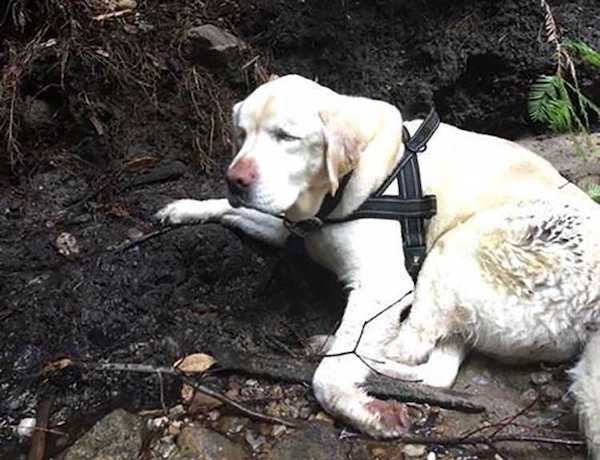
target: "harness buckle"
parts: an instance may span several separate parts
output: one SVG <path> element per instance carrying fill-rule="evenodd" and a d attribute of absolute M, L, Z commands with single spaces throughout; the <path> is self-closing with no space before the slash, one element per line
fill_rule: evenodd
<path fill-rule="evenodd" d="M 294 235 L 301 238 L 304 238 L 314 231 L 321 229 L 324 223 L 320 218 L 314 216 L 303 220 L 296 222 L 291 221 L 286 218 L 284 222 L 285 227 Z"/>

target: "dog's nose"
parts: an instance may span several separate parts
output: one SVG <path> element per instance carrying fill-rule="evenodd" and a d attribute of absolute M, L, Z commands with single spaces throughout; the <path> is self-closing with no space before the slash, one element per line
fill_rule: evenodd
<path fill-rule="evenodd" d="M 241 195 L 247 192 L 248 190 L 256 180 L 257 175 L 254 160 L 247 158 L 242 158 L 229 168 L 226 174 L 226 179 L 228 187 L 232 194 L 237 195 Z"/>

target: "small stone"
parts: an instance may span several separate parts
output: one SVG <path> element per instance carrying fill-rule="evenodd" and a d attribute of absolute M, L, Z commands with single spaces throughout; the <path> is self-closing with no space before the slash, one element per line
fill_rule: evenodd
<path fill-rule="evenodd" d="M 385 449 L 381 447 L 376 447 L 372 449 L 372 455 L 377 458 L 385 458 L 385 457 L 387 453 L 386 449 Z"/>
<path fill-rule="evenodd" d="M 137 1 L 135 0 L 119 0 L 116 2 L 116 6 L 118 10 L 125 9 L 135 9 L 137 6 Z"/>
<path fill-rule="evenodd" d="M 168 428 L 168 433 L 173 436 L 177 436 L 180 432 L 182 423 L 179 421 L 175 421 L 171 423 Z"/>
<path fill-rule="evenodd" d="M 256 435 L 251 431 L 250 430 L 246 432 L 245 439 L 246 441 L 252 449 L 254 451 L 258 450 L 260 447 L 266 443 L 266 440 L 264 436 L 260 435 Z"/>
<path fill-rule="evenodd" d="M 230 33 L 212 24 L 207 24 L 192 28 L 187 31 L 186 36 L 188 40 L 188 54 L 200 61 L 204 63 L 222 64 L 226 64 L 239 59 L 240 51 L 246 47 L 242 41 Z"/>
<path fill-rule="evenodd" d="M 286 431 L 286 427 L 283 425 L 275 425 L 272 430 L 272 436 L 277 437 L 285 433 Z"/>
<path fill-rule="evenodd" d="M 308 406 L 305 406 L 301 408 L 299 412 L 299 417 L 306 420 L 307 419 L 309 418 L 312 413 L 312 409 Z"/>
<path fill-rule="evenodd" d="M 247 381 L 246 379 L 245 385 L 250 386 L 248 387 L 253 387 L 258 386 L 258 381 L 254 379 L 248 379 Z"/>
<path fill-rule="evenodd" d="M 234 443 L 225 437 L 217 433 L 196 425 L 190 425 L 183 428 L 177 439 L 177 444 L 182 454 L 187 455 L 196 460 L 241 460 L 249 457 L 246 452 L 241 446 Z"/>
<path fill-rule="evenodd" d="M 535 372 L 531 374 L 530 379 L 533 384 L 539 386 L 544 385 L 550 383 L 553 379 L 552 374 L 548 372 L 544 371 L 539 371 L 541 372 Z"/>
<path fill-rule="evenodd" d="M 402 451 L 406 456 L 411 457 L 419 457 L 424 456 L 426 452 L 426 447 L 423 445 L 411 444 L 407 444 L 403 447 Z"/>
<path fill-rule="evenodd" d="M 36 418 L 23 418 L 19 423 L 17 430 L 17 434 L 21 437 L 31 437 L 34 431 L 36 424 Z"/>
<path fill-rule="evenodd" d="M 335 422 L 330 416 L 325 413 L 321 411 L 320 410 L 312 419 L 325 422 L 327 423 L 334 424 Z"/>
<path fill-rule="evenodd" d="M 429 452 L 427 456 L 427 460 L 436 460 L 437 458 L 436 453 L 432 451 L 433 452 Z"/>
<path fill-rule="evenodd" d="M 539 398 L 539 395 L 537 390 L 533 388 L 531 388 L 522 393 L 520 397 L 523 402 L 528 404 L 532 403 Z"/>
<path fill-rule="evenodd" d="M 163 417 L 154 418 L 149 420 L 148 423 L 148 427 L 152 430 L 158 430 L 163 428 L 168 425 L 169 420 L 168 418 L 163 416 Z"/>
<path fill-rule="evenodd" d="M 79 254 L 80 250 L 76 238 L 72 234 L 65 232 L 61 232 L 57 238 L 55 243 L 59 253 L 66 257 Z"/>
<path fill-rule="evenodd" d="M 144 233 L 138 229 L 133 227 L 134 228 L 129 228 L 127 231 L 127 236 L 131 241 L 135 241 L 138 240 L 144 236 Z"/>
<path fill-rule="evenodd" d="M 219 419 L 220 415 L 220 412 L 217 410 L 212 410 L 207 414 L 207 418 L 211 421 L 213 421 L 213 422 Z"/>
<path fill-rule="evenodd" d="M 544 400 L 549 401 L 558 401 L 562 400 L 565 394 L 563 390 L 558 387 L 554 385 L 544 385 L 541 389 L 541 394 Z"/>
<path fill-rule="evenodd" d="M 142 426 L 144 421 L 139 417 L 120 409 L 113 412 L 102 419 L 89 431 L 69 448 L 64 456 L 64 460 L 99 459 L 123 460 L 136 458 L 142 446 Z"/>

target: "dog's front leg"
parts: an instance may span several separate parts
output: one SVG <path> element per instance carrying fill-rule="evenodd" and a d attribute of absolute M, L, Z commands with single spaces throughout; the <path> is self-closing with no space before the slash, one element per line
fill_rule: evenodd
<path fill-rule="evenodd" d="M 193 223 L 219 223 L 227 227 L 240 230 L 249 236 L 276 247 L 283 247 L 289 235 L 288 231 L 283 224 L 283 220 L 273 216 L 252 209 L 240 207 L 235 208 L 230 205 L 227 199 L 192 200 L 188 198 L 172 202 L 156 213 L 155 217 L 162 222 L 175 225 Z"/>
<path fill-rule="evenodd" d="M 331 347 L 317 369 L 313 378 L 313 388 L 318 401 L 329 412 L 353 425 L 360 430 L 376 437 L 392 437 L 407 431 L 409 425 L 408 414 L 404 405 L 394 401 L 385 401 L 373 398 L 360 387 L 382 357 L 384 343 L 397 331 L 399 312 L 411 302 L 409 296 L 392 308 L 377 317 L 375 317 L 396 299 L 383 297 L 363 288 L 351 291 L 342 322 L 336 333 Z"/>

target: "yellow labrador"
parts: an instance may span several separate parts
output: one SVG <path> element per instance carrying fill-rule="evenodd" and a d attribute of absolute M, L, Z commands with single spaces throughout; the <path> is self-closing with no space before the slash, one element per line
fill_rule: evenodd
<path fill-rule="evenodd" d="M 382 437 L 395 436 L 408 428 L 404 405 L 375 399 L 359 387 L 373 370 L 397 377 L 416 379 L 435 386 L 451 387 L 466 353 L 473 348 L 508 361 L 536 360 L 563 361 L 580 352 L 600 323 L 600 208 L 587 195 L 563 178 L 547 161 L 514 143 L 491 136 L 473 133 L 442 123 L 419 158 L 424 193 L 437 195 L 439 213 L 427 223 L 427 256 L 415 287 L 404 266 L 401 231 L 398 222 L 368 219 L 329 225 L 306 236 L 305 243 L 309 255 L 336 274 L 349 291 L 346 312 L 312 381 L 316 397 L 325 409 L 371 435 Z M 316 215 L 326 195 L 336 191 L 343 175 L 354 172 L 332 217 L 349 216 L 385 180 L 404 153 L 402 138 L 403 118 L 397 109 L 386 102 L 342 95 L 299 76 L 289 75 L 262 85 L 232 110 L 239 151 L 227 170 L 230 199 L 174 201 L 156 214 L 162 221 L 174 224 L 212 220 L 274 245 L 283 247 L 289 234 L 278 214 L 296 222 Z M 594 364 L 594 352 L 589 350 L 575 372 L 575 388 L 593 442 L 597 443 L 600 432 L 600 364 Z M 364 323 L 398 300 L 403 299 L 366 326 L 356 353 L 352 353 Z M 401 324 L 399 314 L 412 304 L 412 311 Z M 420 121 L 404 123 L 413 134 Z M 397 194 L 395 182 L 386 193 Z M 596 355 L 600 350 L 600 341 L 596 338 Z"/>

